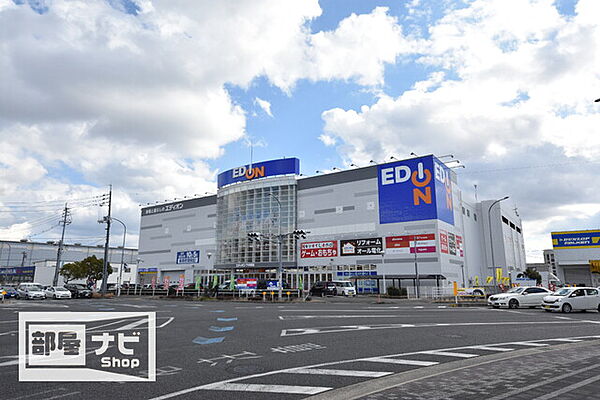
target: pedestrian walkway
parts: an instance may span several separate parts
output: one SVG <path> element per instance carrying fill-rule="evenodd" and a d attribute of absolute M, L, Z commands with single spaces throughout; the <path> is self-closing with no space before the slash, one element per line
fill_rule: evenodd
<path fill-rule="evenodd" d="M 461 366 L 442 373 L 433 369 L 429 375 L 425 369 L 422 378 L 407 377 L 406 381 L 392 388 L 363 396 L 354 396 L 346 394 L 346 399 L 359 398 L 365 400 L 463 400 L 476 399 L 501 400 L 505 399 L 516 400 L 535 399 L 540 400 L 561 399 L 559 400 L 596 399 L 600 398 L 597 384 L 600 380 L 600 348 L 598 341 L 592 342 L 549 347 L 542 349 L 538 348 L 530 354 L 484 363 L 476 363 L 472 366 Z M 332 391 L 329 399 L 339 398 Z"/>

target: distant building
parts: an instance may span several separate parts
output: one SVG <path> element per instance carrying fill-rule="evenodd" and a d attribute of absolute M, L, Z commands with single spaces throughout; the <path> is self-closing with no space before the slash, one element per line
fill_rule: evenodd
<path fill-rule="evenodd" d="M 544 263 L 546 266 L 546 270 L 551 273 L 555 275 L 557 275 L 557 266 L 555 257 L 554 250 L 548 249 L 543 251 Z"/>
<path fill-rule="evenodd" d="M 36 282 L 46 285 L 52 284 L 56 262 L 58 246 L 58 242 L 5 241 L 0 241 L 0 282 L 8 283 L 29 282 Z M 109 275 L 108 283 L 114 283 L 118 282 L 120 264 L 122 255 L 126 266 L 123 272 L 123 282 L 135 283 L 137 272 L 136 268 L 138 257 L 138 249 L 116 247 L 110 247 L 108 259 L 113 269 L 113 274 Z M 104 245 L 90 246 L 76 243 L 74 244 L 64 244 L 61 259 L 61 266 L 67 263 L 83 260 L 87 257 L 94 255 L 98 258 L 104 258 Z M 62 277 L 59 275 L 59 284 L 63 283 Z"/>
<path fill-rule="evenodd" d="M 554 257 L 555 258 L 556 274 L 565 284 L 585 285 L 600 286 L 600 275 L 593 266 L 593 261 L 600 261 L 600 230 L 582 230 L 580 231 L 570 231 L 552 232 L 553 254 L 550 251 L 544 252 L 545 259 L 550 261 L 550 266 Z"/>

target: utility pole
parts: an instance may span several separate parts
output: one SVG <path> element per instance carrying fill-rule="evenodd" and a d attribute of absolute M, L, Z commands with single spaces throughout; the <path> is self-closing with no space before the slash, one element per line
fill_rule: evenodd
<path fill-rule="evenodd" d="M 57 253 L 57 257 L 53 281 L 53 286 L 58 286 L 58 278 L 63 247 L 66 226 L 72 222 L 69 219 L 69 209 L 67 203 L 65 203 L 65 207 L 63 211 L 63 218 L 60 224 L 62 224 L 62 231 L 61 238 L 59 242 Z"/>
<path fill-rule="evenodd" d="M 106 294 L 107 290 L 108 255 L 109 251 L 110 230 L 111 222 L 111 217 L 112 195 L 112 185 L 113 184 L 109 185 L 108 206 L 108 214 L 106 220 L 106 238 L 104 251 L 103 270 L 103 274 L 101 292 L 102 294 Z"/>

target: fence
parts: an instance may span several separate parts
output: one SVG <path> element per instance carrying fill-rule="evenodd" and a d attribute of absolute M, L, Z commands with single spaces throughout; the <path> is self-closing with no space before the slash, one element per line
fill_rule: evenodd
<path fill-rule="evenodd" d="M 235 290 L 219 290 L 216 292 L 211 290 L 197 289 L 188 289 L 178 290 L 172 289 L 168 290 L 164 289 L 140 288 L 128 288 L 121 290 L 121 295 L 154 296 L 189 297 L 224 297 L 244 299 L 255 299 L 270 300 L 277 299 L 279 292 L 276 290 L 249 289 Z M 289 300 L 302 297 L 302 290 L 298 289 L 284 289 L 282 292 L 283 299 Z M 116 295 L 116 289 L 111 289 L 107 291 Z"/>

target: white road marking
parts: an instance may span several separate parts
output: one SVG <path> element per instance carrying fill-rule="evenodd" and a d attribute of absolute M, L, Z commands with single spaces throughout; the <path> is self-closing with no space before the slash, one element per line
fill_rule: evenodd
<path fill-rule="evenodd" d="M 150 305 L 138 305 L 130 304 L 121 303 L 117 304 L 114 305 L 118 306 L 126 306 L 130 307 L 146 309 L 147 308 L 156 308 L 156 306 Z"/>
<path fill-rule="evenodd" d="M 425 307 L 423 306 L 415 306 L 412 308 L 417 309 L 422 309 Z"/>
<path fill-rule="evenodd" d="M 69 396 L 75 395 L 81 393 L 78 391 L 74 392 L 73 392 L 57 395 L 50 397 L 48 397 L 42 400 L 52 400 Z"/>
<path fill-rule="evenodd" d="M 586 386 L 599 380 L 600 380 L 600 376 L 594 376 L 584 380 L 567 386 L 536 398 L 536 400 L 549 400 L 562 395 L 573 391 L 584 386 Z"/>
<path fill-rule="evenodd" d="M 120 327 L 116 329 L 117 331 L 128 330 L 132 329 L 147 322 L 147 319 L 140 319 L 142 320 L 138 320 L 124 326 Z"/>
<path fill-rule="evenodd" d="M 473 354 L 456 352 L 450 352 L 434 350 L 432 351 L 426 351 L 421 353 L 423 354 L 452 357 L 463 358 L 467 358 L 478 357 L 478 355 L 477 354 Z"/>
<path fill-rule="evenodd" d="M 479 346 L 471 346 L 467 348 L 469 349 L 473 349 L 482 350 L 493 351 L 502 352 L 511 351 L 515 350 L 513 348 L 499 347 L 489 346 L 481 345 Z"/>
<path fill-rule="evenodd" d="M 101 328 L 112 325 L 119 323 L 126 322 L 126 320 L 118 320 L 120 321 L 115 321 L 105 324 L 97 326 L 94 326 L 90 327 L 89 331 L 90 331 Z"/>
<path fill-rule="evenodd" d="M 170 317 L 167 321 L 159 326 L 158 327 L 158 328 L 162 328 L 169 324 L 170 323 L 174 320 L 174 317 Z"/>
<path fill-rule="evenodd" d="M 28 398 L 32 397 L 37 396 L 48 393 L 60 391 L 64 391 L 67 389 L 63 388 L 59 388 L 57 389 L 53 389 L 35 393 L 33 393 L 18 397 L 13 397 L 10 399 L 15 400 L 19 400 Z"/>
<path fill-rule="evenodd" d="M 209 386 L 221 385 L 251 379 L 260 378 L 285 373 L 291 370 L 302 368 L 317 368 L 345 364 L 363 361 L 384 362 L 394 363 L 394 361 L 377 361 L 379 360 L 400 360 L 398 359 L 392 359 L 387 357 L 407 357 L 423 353 L 421 352 L 411 352 L 407 353 L 392 354 L 378 357 L 349 359 L 318 364 L 308 365 L 301 367 L 277 370 L 261 373 L 237 377 L 205 385 L 201 385 L 169 393 L 149 399 L 150 400 L 164 400 L 205 389 Z M 517 343 L 522 343 L 525 345 L 529 342 L 506 342 L 502 343 L 487 344 L 486 346 L 495 347 L 509 345 Z M 572 337 L 564 339 L 600 339 L 600 335 L 591 335 L 589 336 Z M 469 348 L 469 346 L 439 349 L 437 351 L 455 351 Z M 550 340 L 548 339 L 538 339 L 538 341 L 543 340 Z M 405 361 L 418 361 L 416 360 L 402 360 Z M 395 362 L 400 364 L 400 361 Z"/>
<path fill-rule="evenodd" d="M 329 369 L 307 368 L 299 368 L 297 369 L 289 370 L 285 373 L 302 374 L 327 375 L 339 376 L 358 377 L 363 377 L 376 378 L 386 376 L 394 373 L 392 372 L 366 371 L 360 370 L 345 370 Z"/>
<path fill-rule="evenodd" d="M 580 342 L 583 340 L 577 339 L 570 339 L 564 338 L 560 338 L 558 339 L 547 339 L 548 341 L 552 340 L 553 341 L 570 342 Z"/>
<path fill-rule="evenodd" d="M 572 318 L 561 316 L 557 316 L 554 318 L 565 320 L 572 320 Z"/>
<path fill-rule="evenodd" d="M 530 342 L 513 342 L 509 344 L 513 344 L 526 346 L 537 347 L 542 347 L 549 346 L 549 344 L 540 343 Z"/>
<path fill-rule="evenodd" d="M 302 315 L 280 316 L 277 317 L 281 320 L 291 320 L 312 319 L 316 319 L 320 318 L 325 319 L 348 318 L 385 318 L 406 317 L 410 317 L 414 318 L 414 316 L 404 315 L 384 315 L 378 314 L 380 315 Z"/>
<path fill-rule="evenodd" d="M 1 333 L 0 332 L 0 336 L 8 335 L 11 334 L 18 333 L 18 331 L 10 331 Z"/>
<path fill-rule="evenodd" d="M 221 383 L 211 384 L 207 385 L 202 389 L 211 390 L 240 391 L 254 392 L 271 393 L 298 394 L 313 395 L 333 389 L 329 387 L 299 386 L 287 385 L 276 385 L 254 384 Z"/>
<path fill-rule="evenodd" d="M 401 365 L 422 366 L 430 366 L 439 364 L 439 362 L 429 361 L 414 360 L 402 359 L 393 358 L 377 357 L 372 358 L 368 358 L 360 361 L 364 361 L 382 363 L 397 364 Z"/>
<path fill-rule="evenodd" d="M 354 325 L 334 326 L 307 328 L 294 328 L 282 330 L 280 336 L 293 336 L 313 334 L 320 334 L 335 333 L 362 330 L 398 329 L 405 328 L 443 327 L 456 326 L 495 326 L 518 325 L 536 325 L 549 324 L 553 325 L 558 324 L 588 323 L 592 321 L 580 320 L 575 321 L 542 321 L 486 322 L 477 322 L 461 323 L 441 324 L 437 323 L 429 324 L 386 324 L 364 325 Z"/>

